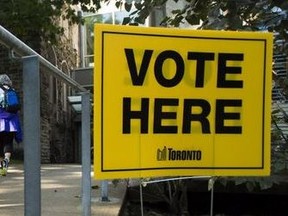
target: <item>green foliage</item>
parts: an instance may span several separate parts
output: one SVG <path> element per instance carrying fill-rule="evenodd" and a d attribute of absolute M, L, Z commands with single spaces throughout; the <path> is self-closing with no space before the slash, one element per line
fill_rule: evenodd
<path fill-rule="evenodd" d="M 169 215 L 173 216 L 176 215 L 188 215 L 187 190 L 187 185 L 189 182 L 189 180 L 182 179 L 174 180 L 161 181 L 162 179 L 157 179 L 160 180 L 160 181 L 156 183 L 146 185 L 142 183 L 142 184 L 145 189 L 145 193 L 149 194 L 150 197 L 156 199 L 161 200 L 168 204 L 169 208 Z M 142 179 L 142 182 L 148 182 L 149 184 L 149 179 Z"/>
<path fill-rule="evenodd" d="M 172 16 L 164 18 L 161 25 L 177 27 L 184 23 L 195 25 L 201 24 L 199 28 L 204 29 L 239 30 L 248 30 L 257 31 L 267 29 L 271 31 L 275 30 L 276 31 L 286 35 L 287 25 L 287 16 L 288 2 L 279 0 L 275 1 L 267 0 L 185 0 L 182 8 L 179 8 L 172 11 Z M 137 10 L 130 14 L 129 19 L 129 23 L 132 24 L 138 23 L 143 24 L 146 18 L 150 15 L 154 8 L 164 5 L 168 0 L 145 0 L 140 2 L 138 1 L 131 2 L 131 6 L 133 3 L 136 9 Z M 122 1 L 123 0 L 118 0 L 118 6 Z M 177 0 L 173 0 L 174 2 L 178 2 Z"/>
<path fill-rule="evenodd" d="M 67 19 L 70 24 L 83 22 L 82 18 L 77 13 L 75 5 L 81 6 L 82 11 L 87 12 L 94 12 L 100 8 L 100 1 L 106 2 L 109 0 L 92 0 L 93 7 L 88 7 L 90 0 L 42 0 L 44 1 L 36 0 L 0 0 L 0 24 L 33 48 L 38 48 L 40 41 L 50 42 L 52 44 L 57 44 L 58 39 L 64 32 L 64 28 L 59 25 L 60 18 Z"/>
<path fill-rule="evenodd" d="M 126 17 L 123 22 L 124 25 L 128 24 L 133 25 L 144 24 L 147 17 L 152 13 L 153 9 L 166 3 L 168 1 L 166 0 L 146 0 L 142 1 L 137 0 L 133 1 L 126 1 L 125 4 L 125 9 L 129 12 L 133 6 L 137 9 L 130 13 L 129 17 Z M 115 6 L 119 8 L 122 5 L 124 1 L 122 0 L 118 0 Z M 128 8 L 129 10 L 126 9 Z"/>

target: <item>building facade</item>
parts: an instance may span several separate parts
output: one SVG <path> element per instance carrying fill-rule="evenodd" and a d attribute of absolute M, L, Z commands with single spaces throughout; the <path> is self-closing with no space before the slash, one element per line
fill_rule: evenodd
<path fill-rule="evenodd" d="M 73 120 L 76 114 L 68 102 L 67 97 L 75 93 L 69 86 L 47 73 L 44 68 L 40 67 L 41 81 L 40 87 L 41 89 L 41 105 L 40 109 L 41 113 L 41 144 L 41 163 L 60 163 L 75 162 L 79 161 L 78 152 L 75 152 L 75 145 L 78 144 L 78 140 L 75 136 L 75 131 L 78 126 L 74 124 Z M 42 44 L 39 54 L 45 58 L 63 72 L 69 76 L 71 76 L 72 70 L 78 66 L 79 59 L 77 54 L 78 46 L 78 26 L 70 27 L 67 23 L 63 22 L 60 24 L 65 25 L 66 32 L 64 36 L 61 38 L 57 47 L 49 44 Z M 13 86 L 19 93 L 20 98 L 23 103 L 23 86 L 22 62 L 20 57 L 16 57 L 13 52 L 5 47 L 4 45 L 0 45 L 0 74 L 8 74 L 13 83 Z M 17 144 L 15 142 L 14 149 L 14 158 L 23 159 L 23 143 Z M 22 125 L 23 125 L 23 109 L 20 113 Z M 29 142 L 24 144 L 29 146 Z"/>

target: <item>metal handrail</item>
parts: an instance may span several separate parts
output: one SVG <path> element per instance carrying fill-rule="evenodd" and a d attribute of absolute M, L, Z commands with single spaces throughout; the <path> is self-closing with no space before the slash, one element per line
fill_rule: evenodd
<path fill-rule="evenodd" d="M 25 56 L 30 56 L 35 55 L 39 58 L 39 62 L 45 67 L 49 69 L 48 72 L 62 81 L 74 88 L 79 90 L 81 92 L 85 92 L 89 91 L 84 88 L 78 83 L 63 72 L 43 57 L 35 51 L 28 46 L 23 42 L 3 27 L 0 24 L 0 43 L 2 44 L 22 57 Z"/>

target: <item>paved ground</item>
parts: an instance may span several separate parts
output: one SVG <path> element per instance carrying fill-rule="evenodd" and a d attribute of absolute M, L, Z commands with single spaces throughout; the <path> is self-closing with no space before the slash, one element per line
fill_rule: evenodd
<path fill-rule="evenodd" d="M 41 165 L 41 214 L 43 216 L 78 216 L 82 215 L 81 198 L 81 166 L 73 164 L 74 165 L 49 165 Z M 7 177 L 0 176 L 0 216 L 20 216 L 24 215 L 24 173 L 22 164 L 11 164 Z M 117 216 L 122 205 L 126 190 L 126 186 L 125 182 L 121 182 L 115 185 L 109 182 L 108 187 L 108 197 L 111 202 L 104 202 L 100 201 L 101 193 L 101 182 L 92 180 L 91 216 Z"/>

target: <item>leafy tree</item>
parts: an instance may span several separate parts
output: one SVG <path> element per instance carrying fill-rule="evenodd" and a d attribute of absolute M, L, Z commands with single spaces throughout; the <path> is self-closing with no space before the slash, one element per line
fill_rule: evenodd
<path fill-rule="evenodd" d="M 38 49 L 41 41 L 48 41 L 52 44 L 57 44 L 58 38 L 60 36 L 64 33 L 64 28 L 59 25 L 59 19 L 67 19 L 70 24 L 83 22 L 81 18 L 77 13 L 76 8 L 81 8 L 85 12 L 94 12 L 100 8 L 100 0 L 26 0 L 0 0 L 0 24 L 33 48 Z M 86 6 L 93 2 L 92 6 Z"/>
<path fill-rule="evenodd" d="M 287 25 L 287 18 L 288 2 L 284 0 L 185 0 L 182 8 L 172 10 L 172 16 L 163 18 L 162 25 L 168 25 L 177 27 L 182 23 L 187 23 L 191 25 L 200 25 L 199 29 L 210 29 L 233 30 L 247 30 L 256 31 L 268 29 L 270 31 L 275 31 L 280 32 L 286 35 Z M 128 18 L 126 19 L 124 24 L 133 24 L 144 23 L 146 19 L 156 7 L 162 6 L 169 2 L 168 0 L 146 0 L 142 1 L 134 1 L 129 4 L 134 4 L 136 11 L 132 12 Z M 126 5 L 129 3 L 125 3 L 121 0 L 117 5 L 123 4 Z M 180 2 L 177 0 L 173 0 L 175 3 Z M 125 6 L 128 10 L 132 7 Z"/>

